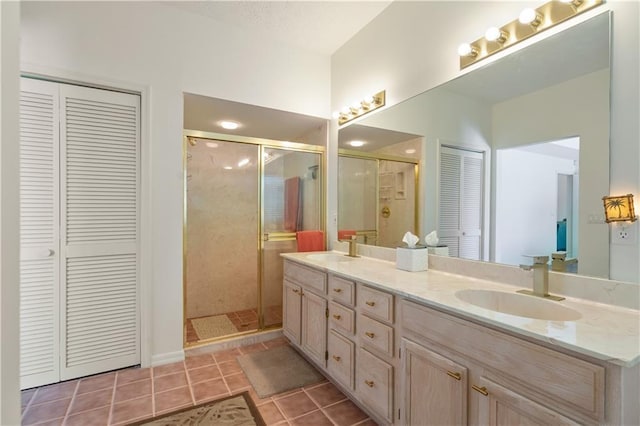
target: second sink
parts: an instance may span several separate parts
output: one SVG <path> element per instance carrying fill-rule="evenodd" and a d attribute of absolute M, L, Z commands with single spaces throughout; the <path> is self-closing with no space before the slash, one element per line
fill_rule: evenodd
<path fill-rule="evenodd" d="M 531 296 L 492 290 L 474 289 L 458 290 L 455 294 L 457 298 L 463 301 L 476 306 L 493 311 L 522 317 L 552 321 L 575 321 L 582 317 L 581 313 L 573 309 L 554 302 Z"/>

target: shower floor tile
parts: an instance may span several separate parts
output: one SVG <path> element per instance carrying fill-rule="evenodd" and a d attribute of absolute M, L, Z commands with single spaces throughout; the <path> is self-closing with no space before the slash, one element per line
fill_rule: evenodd
<path fill-rule="evenodd" d="M 226 315 L 238 330 L 240 332 L 258 330 L 258 314 L 256 309 L 240 310 L 220 315 Z M 270 306 L 265 308 L 264 312 L 265 322 L 266 326 L 280 325 L 282 322 L 282 306 Z M 192 320 L 204 317 L 195 317 L 193 318 L 188 318 L 186 322 L 186 343 L 194 343 L 200 341 L 192 323 Z"/>

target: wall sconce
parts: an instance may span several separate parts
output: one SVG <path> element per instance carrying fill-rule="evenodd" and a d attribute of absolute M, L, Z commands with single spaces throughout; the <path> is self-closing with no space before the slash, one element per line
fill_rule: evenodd
<path fill-rule="evenodd" d="M 337 115 L 339 125 L 344 124 L 356 118 L 360 117 L 385 105 L 386 96 L 386 92 L 383 90 L 372 96 L 369 96 L 360 101 L 360 103 L 347 107 L 343 107 L 341 111 Z"/>
<path fill-rule="evenodd" d="M 460 57 L 460 70 L 532 36 L 604 3 L 604 0 L 552 0 L 535 9 L 528 8 L 523 10 L 517 19 L 501 27 L 490 27 L 483 37 L 471 43 L 465 43 L 466 49 L 459 48 L 458 53 Z"/>
<path fill-rule="evenodd" d="M 606 196 L 602 198 L 605 212 L 605 220 L 607 223 L 625 221 L 633 222 L 637 220 L 634 209 L 633 196 L 631 193 L 626 195 L 618 196 Z"/>

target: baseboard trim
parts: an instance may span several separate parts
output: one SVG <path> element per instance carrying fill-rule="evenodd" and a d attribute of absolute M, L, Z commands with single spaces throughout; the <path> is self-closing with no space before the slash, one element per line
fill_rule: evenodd
<path fill-rule="evenodd" d="M 180 350 L 172 352 L 165 353 L 152 355 L 151 364 L 153 367 L 170 363 L 182 361 L 184 360 L 185 356 L 184 350 Z"/>

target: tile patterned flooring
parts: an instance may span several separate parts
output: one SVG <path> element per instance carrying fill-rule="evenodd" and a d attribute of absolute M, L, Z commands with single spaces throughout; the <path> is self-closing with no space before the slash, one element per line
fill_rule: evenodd
<path fill-rule="evenodd" d="M 226 315 L 229 319 L 236 327 L 239 332 L 244 332 L 258 329 L 258 315 L 256 309 L 248 309 L 246 310 L 226 313 L 220 315 Z M 267 326 L 278 325 L 282 324 L 282 306 L 270 306 L 265 308 L 264 312 L 265 318 L 265 322 Z M 192 343 L 200 341 L 191 322 L 194 319 L 202 317 L 195 317 L 193 318 L 188 318 L 186 326 L 186 335 L 187 343 Z"/>
<path fill-rule="evenodd" d="M 288 344 L 284 337 L 234 349 L 192 356 L 188 356 L 184 361 L 150 368 L 131 368 L 22 391 L 22 425 L 57 426 L 94 426 L 121 425 L 228 395 L 236 394 L 248 389 L 267 425 L 296 426 L 308 425 L 319 426 L 375 426 L 374 422 L 331 383 L 326 380 L 312 385 L 262 399 L 257 396 L 236 360 L 239 355 Z"/>

